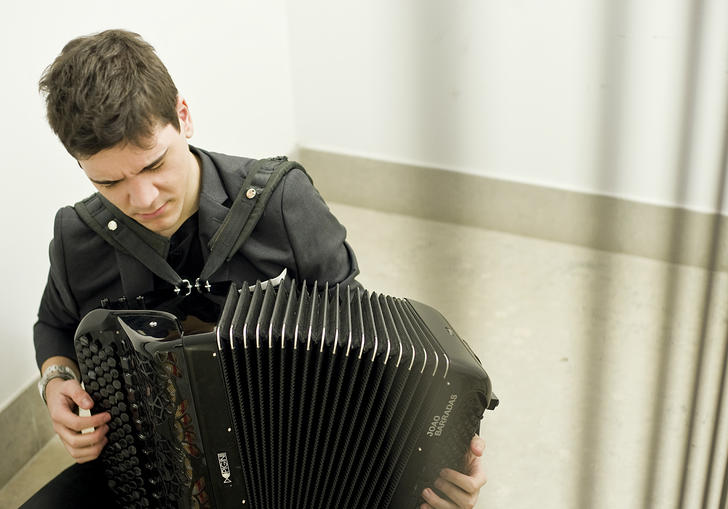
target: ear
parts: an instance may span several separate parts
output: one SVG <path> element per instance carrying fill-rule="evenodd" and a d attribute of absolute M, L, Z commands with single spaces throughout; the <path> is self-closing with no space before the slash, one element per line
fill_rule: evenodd
<path fill-rule="evenodd" d="M 189 107 L 186 102 L 186 101 L 182 96 L 178 96 L 177 107 L 176 105 L 180 126 L 180 131 L 187 139 L 191 138 L 194 132 L 194 127 Z"/>

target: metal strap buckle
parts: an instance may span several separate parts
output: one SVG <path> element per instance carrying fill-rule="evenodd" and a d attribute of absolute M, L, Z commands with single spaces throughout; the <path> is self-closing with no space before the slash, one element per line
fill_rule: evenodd
<path fill-rule="evenodd" d="M 198 276 L 195 283 L 195 287 L 199 293 L 203 293 L 202 287 L 203 288 L 209 293 L 210 293 L 211 289 L 211 285 L 209 282 L 209 280 L 205 280 L 204 285 L 202 285 L 199 277 Z"/>
<path fill-rule="evenodd" d="M 186 293 L 182 296 L 185 297 L 189 295 L 190 295 L 192 289 L 192 285 L 189 280 L 185 279 L 181 280 L 181 284 L 186 285 Z M 175 286 L 174 291 L 175 294 L 178 295 L 180 294 L 181 290 L 180 286 Z"/>

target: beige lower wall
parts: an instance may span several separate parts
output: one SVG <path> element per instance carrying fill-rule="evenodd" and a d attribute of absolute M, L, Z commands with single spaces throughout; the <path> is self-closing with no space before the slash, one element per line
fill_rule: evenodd
<path fill-rule="evenodd" d="M 538 238 L 695 266 L 709 267 L 716 227 L 716 216 L 682 209 L 653 205 L 598 195 L 555 189 L 444 170 L 388 162 L 300 147 L 295 156 L 307 169 L 325 200 L 378 210 L 479 227 Z M 725 235 L 721 235 L 715 266 L 724 272 L 728 267 L 728 243 Z M 726 216 L 719 216 L 721 228 L 725 231 Z"/>
<path fill-rule="evenodd" d="M 2 461 L 0 461 L 0 486 L 5 485 L 20 468 L 47 443 L 54 434 L 47 410 L 39 395 L 36 385 L 37 380 L 25 388 L 13 401 L 0 412 L 0 451 L 2 451 Z"/>

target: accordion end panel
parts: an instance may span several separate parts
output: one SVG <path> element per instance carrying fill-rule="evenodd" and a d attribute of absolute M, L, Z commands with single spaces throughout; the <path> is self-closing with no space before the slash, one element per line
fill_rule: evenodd
<path fill-rule="evenodd" d="M 121 508 L 196 508 L 215 507 L 201 437 L 201 427 L 195 407 L 195 396 L 190 386 L 190 376 L 181 337 L 181 327 L 174 315 L 158 311 L 100 310 L 91 311 L 82 321 L 77 329 L 75 347 L 85 389 L 95 401 L 91 413 L 109 412 L 111 416 L 107 437 L 109 442 L 100 455 L 108 484 Z"/>

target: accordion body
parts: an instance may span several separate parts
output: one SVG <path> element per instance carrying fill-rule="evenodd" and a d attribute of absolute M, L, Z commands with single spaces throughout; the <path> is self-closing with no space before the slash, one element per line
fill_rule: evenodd
<path fill-rule="evenodd" d="M 110 411 L 108 442 L 101 456 L 110 488 L 122 508 L 330 508 L 417 507 L 422 489 L 430 485 L 444 466 L 460 470 L 463 457 L 486 409 L 494 409 L 498 402 L 479 360 L 438 311 L 417 302 L 350 288 L 284 283 L 277 287 L 264 283 L 239 290 L 232 284 L 226 296 L 219 297 L 207 321 L 193 316 L 183 317 L 161 310 L 97 309 L 85 316 L 77 329 L 75 345 L 84 385 L 95 402 L 92 412 Z"/>

